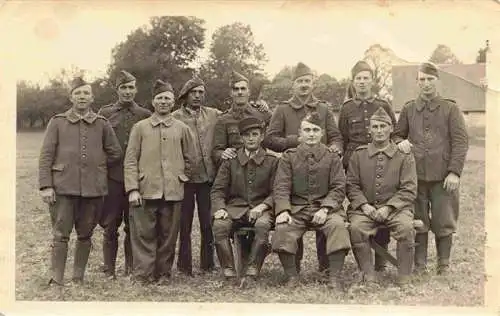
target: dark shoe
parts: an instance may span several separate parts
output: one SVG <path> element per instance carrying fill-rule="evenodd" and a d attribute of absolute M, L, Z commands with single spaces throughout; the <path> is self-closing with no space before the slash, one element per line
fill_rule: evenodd
<path fill-rule="evenodd" d="M 104 262 L 102 268 L 101 266 L 102 272 L 104 272 L 107 278 L 109 276 L 115 274 L 116 259 L 118 247 L 118 243 L 117 240 L 111 240 L 113 241 L 105 240 L 103 243 L 103 256 Z"/>
<path fill-rule="evenodd" d="M 427 271 L 427 261 L 428 239 L 428 234 L 427 232 L 425 233 L 420 233 L 416 234 L 415 241 L 418 245 L 416 245 L 414 255 L 415 271 L 421 273 Z"/>
<path fill-rule="evenodd" d="M 398 276 L 403 279 L 411 275 L 413 262 L 414 262 L 414 252 L 413 243 L 410 241 L 397 241 L 397 250 L 398 272 Z"/>
<path fill-rule="evenodd" d="M 444 276 L 448 275 L 449 271 L 449 265 L 443 264 L 439 264 L 437 268 L 437 274 L 443 276 Z"/>
<path fill-rule="evenodd" d="M 223 270 L 223 275 L 227 278 L 231 278 L 236 277 L 236 273 L 232 248 L 229 239 L 227 239 L 216 243 L 216 249 L 217 255 L 219 259 L 221 267 Z"/>
<path fill-rule="evenodd" d="M 64 285 L 64 275 L 67 258 L 68 244 L 64 242 L 55 242 L 52 244 L 51 255 L 51 269 L 50 267 L 51 279 L 49 280 L 49 284 L 55 283 L 59 285 Z"/>
<path fill-rule="evenodd" d="M 396 284 L 400 287 L 404 288 L 408 286 L 409 285 L 411 280 L 411 276 L 409 275 L 398 275 L 396 279 Z"/>
<path fill-rule="evenodd" d="M 225 278 L 235 278 L 237 276 L 236 273 L 235 269 L 231 267 L 227 268 L 224 268 L 223 270 L 223 274 Z"/>
<path fill-rule="evenodd" d="M 436 243 L 438 262 L 437 275 L 444 275 L 448 273 L 449 268 L 450 258 L 452 243 L 452 235 L 441 237 L 435 239 Z"/>
<path fill-rule="evenodd" d="M 86 268 L 90 252 L 91 246 L 91 240 L 77 240 L 75 247 L 74 263 L 73 270 L 73 275 L 72 280 L 81 280 L 83 281 Z"/>

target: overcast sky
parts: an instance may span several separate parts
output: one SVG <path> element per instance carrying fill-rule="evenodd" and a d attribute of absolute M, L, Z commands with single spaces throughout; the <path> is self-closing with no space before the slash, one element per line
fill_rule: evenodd
<path fill-rule="evenodd" d="M 500 47 L 500 5 L 492 0 L 462 1 L 443 1 L 399 1 L 395 4 L 388 1 L 341 1 L 263 2 L 259 1 L 238 3 L 201 1 L 196 3 L 180 3 L 169 1 L 145 4 L 138 4 L 118 2 L 55 5 L 51 3 L 5 4 L 0 11 L 2 49 L 9 54 L 16 69 L 17 78 L 41 82 L 61 68 L 68 68 L 73 64 L 95 75 L 104 72 L 111 59 L 111 49 L 134 29 L 148 23 L 148 18 L 153 15 L 193 15 L 206 20 L 206 49 L 201 55 L 206 56 L 213 31 L 220 26 L 238 21 L 251 25 L 257 43 L 263 44 L 269 60 L 264 69 L 271 78 L 285 65 L 293 65 L 300 61 L 304 62 L 314 69 L 340 78 L 347 77 L 352 66 L 370 45 L 377 43 L 390 48 L 400 57 L 406 60 L 417 62 L 427 58 L 438 44 L 447 44 L 464 63 L 473 63 L 479 47 L 483 46 L 486 39 Z"/>

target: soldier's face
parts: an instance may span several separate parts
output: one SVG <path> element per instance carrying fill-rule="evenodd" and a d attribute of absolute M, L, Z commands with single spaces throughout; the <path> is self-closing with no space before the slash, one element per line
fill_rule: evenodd
<path fill-rule="evenodd" d="M 160 115 L 166 115 L 170 113 L 174 105 L 175 98 L 173 93 L 169 91 L 167 91 L 159 94 L 155 95 L 152 101 L 152 104 L 154 108 L 156 113 Z"/>
<path fill-rule="evenodd" d="M 293 83 L 293 91 L 296 96 L 300 96 L 302 97 L 307 96 L 312 93 L 313 89 L 313 84 L 314 84 L 312 75 L 305 75 L 296 79 Z"/>
<path fill-rule="evenodd" d="M 94 100 L 94 95 L 93 97 L 92 89 L 90 85 L 86 85 L 77 88 L 72 91 L 70 96 L 70 100 L 72 103 L 74 108 L 79 111 L 86 111 L 90 106 Z"/>
<path fill-rule="evenodd" d="M 323 131 L 321 127 L 319 126 L 306 121 L 302 121 L 301 124 L 299 131 L 299 137 L 302 142 L 308 145 L 312 145 L 319 144 L 321 141 L 322 136 L 323 138 Z"/>
<path fill-rule="evenodd" d="M 250 92 L 249 90 L 248 83 L 245 81 L 240 81 L 235 83 L 234 83 L 231 89 L 231 96 L 233 100 L 233 103 L 237 106 L 243 106 L 247 104 L 249 100 L 249 96 Z"/>
<path fill-rule="evenodd" d="M 375 120 L 371 120 L 370 123 L 370 131 L 374 142 L 377 143 L 381 144 L 389 141 L 391 133 L 393 132 L 393 127 L 392 125 L 385 122 Z"/>
<path fill-rule="evenodd" d="M 187 105 L 194 108 L 198 108 L 203 104 L 205 96 L 205 90 L 204 86 L 199 86 L 190 90 L 187 95 Z"/>
<path fill-rule="evenodd" d="M 432 75 L 427 74 L 422 72 L 418 72 L 417 79 L 417 83 L 419 87 L 421 93 L 425 95 L 433 95 L 436 93 L 437 89 L 437 85 L 439 81 L 437 77 Z"/>
<path fill-rule="evenodd" d="M 356 93 L 359 93 L 364 94 L 370 92 L 372 88 L 373 84 L 373 80 L 372 75 L 370 71 L 361 71 L 355 75 L 354 80 L 353 78 L 353 83 Z"/>
<path fill-rule="evenodd" d="M 133 101 L 135 97 L 136 93 L 137 95 L 136 81 L 132 81 L 127 83 L 122 84 L 119 86 L 117 91 L 118 95 L 120 101 L 129 102 Z"/>
<path fill-rule="evenodd" d="M 241 135 L 244 145 L 245 148 L 250 151 L 254 151 L 258 149 L 260 146 L 264 138 L 264 135 L 261 130 L 262 129 L 256 128 L 252 129 L 250 129 L 246 131 Z"/>

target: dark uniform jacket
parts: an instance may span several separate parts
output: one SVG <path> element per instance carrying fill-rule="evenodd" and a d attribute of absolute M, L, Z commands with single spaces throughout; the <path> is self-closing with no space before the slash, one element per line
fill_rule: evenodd
<path fill-rule="evenodd" d="M 318 112 L 322 122 L 321 126 L 325 132 L 321 142 L 329 146 L 336 144 L 339 149 L 342 150 L 342 137 L 338 129 L 333 113 L 329 108 L 328 104 L 319 100 L 313 96 L 307 104 L 303 106 L 295 97 L 278 105 L 274 111 L 269 124 L 266 135 L 265 146 L 270 149 L 276 152 L 282 152 L 290 148 L 294 148 L 299 145 L 298 136 L 301 121 L 310 111 L 314 110 Z"/>
<path fill-rule="evenodd" d="M 212 210 L 215 212 L 220 209 L 225 209 L 232 219 L 238 219 L 250 209 L 262 203 L 266 204 L 271 208 L 274 206 L 272 192 L 275 174 L 279 158 L 266 152 L 262 147 L 252 158 L 248 157 L 243 148 L 240 148 L 236 159 L 227 160 L 223 161 L 219 170 L 211 191 Z"/>
<path fill-rule="evenodd" d="M 343 162 L 344 166 L 346 169 L 351 155 L 356 148 L 361 145 L 365 145 L 371 142 L 370 125 L 370 118 L 379 107 L 383 107 L 390 116 L 394 127 L 396 124 L 396 118 L 391 106 L 387 101 L 374 97 L 372 97 L 366 100 L 362 100 L 358 98 L 347 99 L 343 104 L 339 116 L 339 129 L 343 139 L 343 153 L 344 151 Z"/>
<path fill-rule="evenodd" d="M 392 141 L 389 146 L 382 151 L 378 150 L 372 143 L 359 146 L 353 153 L 351 157 L 347 174 L 347 196 L 350 202 L 350 210 L 355 211 L 359 209 L 361 205 L 367 203 L 372 205 L 377 208 L 384 206 L 393 206 L 396 212 L 407 209 L 413 212 L 414 210 L 413 206 L 417 192 L 417 179 L 415 161 L 411 153 L 408 154 L 402 153 Z"/>
<path fill-rule="evenodd" d="M 345 196 L 345 175 L 340 158 L 336 153 L 330 152 L 327 146 L 323 144 L 311 147 L 305 144 L 300 144 L 297 148 L 289 149 L 284 152 L 279 162 L 274 185 L 275 215 L 288 210 L 293 214 L 301 210 L 306 206 L 321 207 L 327 207 L 338 212 L 344 212 L 342 206 Z"/>
<path fill-rule="evenodd" d="M 39 159 L 39 189 L 53 187 L 57 195 L 69 195 L 87 197 L 98 197 L 107 195 L 107 178 L 108 168 L 119 163 L 123 154 L 117 139 L 109 122 L 103 117 L 91 111 L 83 117 L 79 116 L 71 109 L 63 113 L 55 115 L 48 124 Z"/>
<path fill-rule="evenodd" d="M 125 152 L 128 144 L 130 132 L 133 125 L 139 121 L 151 116 L 151 112 L 134 102 L 127 104 L 118 101 L 115 103 L 103 106 L 99 111 L 98 114 L 103 116 L 108 119 L 118 139 L 123 152 Z M 121 163 L 110 169 L 108 177 L 114 181 L 123 182 L 123 158 Z"/>
<path fill-rule="evenodd" d="M 262 112 L 254 108 L 250 105 L 247 105 L 241 113 L 232 108 L 220 115 L 215 126 L 214 135 L 212 155 L 216 168 L 221 165 L 221 156 L 223 151 L 228 148 L 234 148 L 238 149 L 243 147 L 243 143 L 239 132 L 238 123 L 242 118 L 249 116 L 253 116 L 258 118 L 264 122 L 267 127 L 267 125 L 271 116 L 271 112 Z"/>
<path fill-rule="evenodd" d="M 422 181 L 442 181 L 450 171 L 460 176 L 463 169 L 468 149 L 468 135 L 463 115 L 455 101 L 437 96 L 428 102 L 419 97 L 406 103 L 402 110 L 396 127 L 394 139 L 397 144 L 407 138 L 413 145 L 412 149 L 416 162 L 418 179 Z"/>

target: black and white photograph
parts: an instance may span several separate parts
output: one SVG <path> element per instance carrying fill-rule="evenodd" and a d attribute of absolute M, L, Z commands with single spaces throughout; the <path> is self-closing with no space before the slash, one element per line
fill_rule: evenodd
<path fill-rule="evenodd" d="M 5 222 L 10 222 L 1 262 L 5 267 L 5 299 L 16 306 L 24 302 L 120 302 L 121 314 L 127 313 L 127 302 L 183 303 L 195 313 L 208 303 L 241 303 L 254 313 L 291 310 L 296 313 L 309 306 L 340 307 L 380 313 L 381 308 L 417 307 L 420 314 L 447 307 L 474 313 L 498 312 L 497 254 L 496 184 L 498 147 L 494 120 L 500 97 L 500 1 L 365 1 L 158 1 L 6 2 L 0 10 L 2 26 L 2 76 L 13 82 L 12 110 L 6 110 L 1 121 L 11 121 L 12 148 L 4 148 L 2 166 L 14 175 L 6 195 L 12 192 L 12 206 L 4 209 Z"/>

